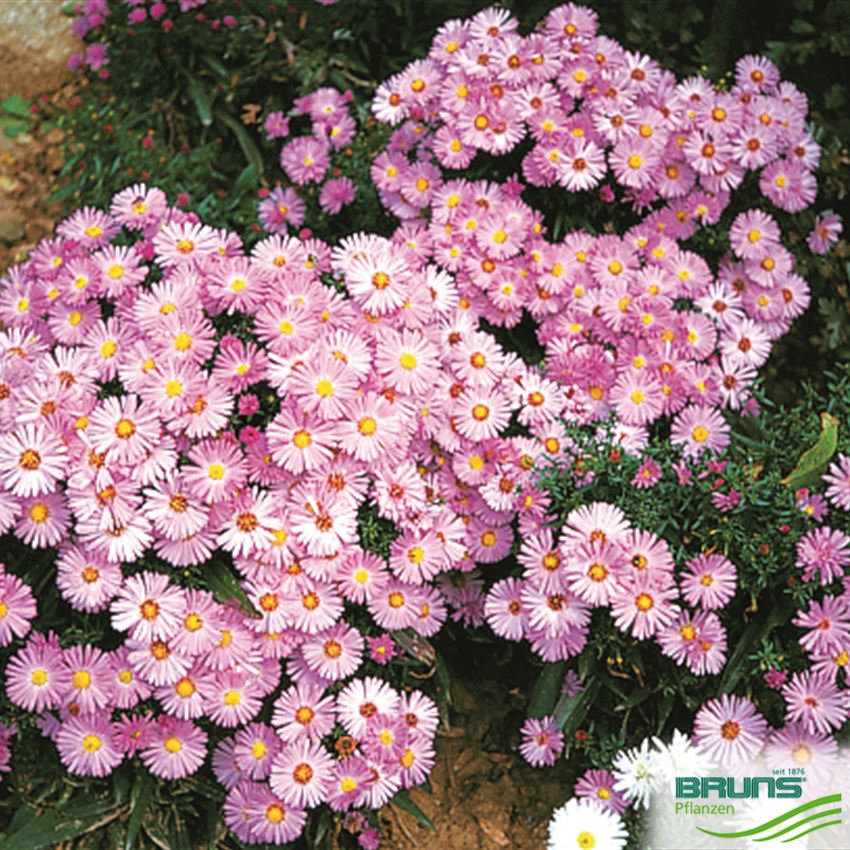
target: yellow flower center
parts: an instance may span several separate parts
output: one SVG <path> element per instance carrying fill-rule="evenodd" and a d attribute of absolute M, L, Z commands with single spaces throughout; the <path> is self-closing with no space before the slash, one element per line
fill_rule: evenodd
<path fill-rule="evenodd" d="M 122 418 L 116 423 L 115 430 L 116 435 L 121 439 L 128 439 L 133 436 L 136 431 L 136 426 L 130 419 Z"/>
<path fill-rule="evenodd" d="M 47 505 L 41 502 L 37 502 L 30 507 L 29 514 L 33 522 L 41 524 L 47 521 L 51 515 L 50 510 Z"/>
<path fill-rule="evenodd" d="M 372 417 L 363 417 L 358 423 L 358 430 L 361 435 L 370 436 L 376 432 L 377 428 L 377 423 Z"/>
<path fill-rule="evenodd" d="M 306 449 L 312 442 L 312 436 L 305 430 L 301 429 L 294 433 L 292 441 L 295 446 L 300 449 Z"/>
<path fill-rule="evenodd" d="M 701 443 L 705 442 L 709 438 L 709 433 L 708 429 L 703 426 L 698 426 L 693 429 L 692 433 L 692 437 L 696 442 Z"/>
<path fill-rule="evenodd" d="M 83 738 L 82 745 L 84 750 L 88 753 L 96 753 L 102 746 L 102 742 L 99 736 L 95 735 L 87 735 Z"/>
<path fill-rule="evenodd" d="M 186 699 L 192 696 L 196 692 L 196 688 L 193 682 L 189 678 L 183 677 L 175 686 L 175 691 L 181 698 Z"/>

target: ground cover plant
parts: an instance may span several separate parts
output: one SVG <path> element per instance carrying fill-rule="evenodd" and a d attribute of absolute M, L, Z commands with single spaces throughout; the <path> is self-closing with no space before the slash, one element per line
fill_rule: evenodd
<path fill-rule="evenodd" d="M 405 791 L 429 780 L 438 725 L 449 723 L 451 691 L 439 633 L 529 644 L 515 649 L 541 666 L 517 740 L 523 757 L 541 769 L 566 756 L 577 769 L 574 796 L 552 819 L 551 847 L 640 847 L 643 810 L 672 769 L 695 757 L 726 764 L 738 755 L 834 756 L 846 724 L 847 598 L 843 578 L 850 556 L 847 370 L 823 374 L 795 407 L 777 407 L 763 389 L 770 354 L 809 308 L 816 274 L 841 236 L 841 217 L 816 202 L 822 153 L 805 94 L 764 56 L 744 55 L 721 80 L 677 75 L 605 34 L 594 10 L 571 4 L 548 10 L 525 32 L 508 10 L 491 8 L 442 24 L 420 54 L 367 93 L 323 85 L 258 111 L 246 125 L 233 109 L 275 64 L 263 51 L 256 77 L 208 90 L 202 81 L 219 72 L 203 45 L 226 38 L 228 57 L 283 38 L 257 11 L 212 17 L 217 4 L 137 4 L 128 11 L 90 2 L 75 26 L 130 39 L 199 34 L 183 89 L 203 126 L 227 129 L 244 156 L 224 197 L 168 194 L 149 179 L 112 191 L 123 160 L 70 186 L 92 197 L 5 277 L 0 300 L 0 529 L 5 533 L 0 626 L 4 671 L 2 768 L 16 748 L 65 777 L 13 769 L 3 846 L 29 848 L 95 832 L 117 846 L 380 845 L 375 811 L 391 800 L 427 822 Z M 225 147 L 223 138 L 165 164 L 177 184 L 202 175 Z M 91 42 L 80 62 L 121 92 L 114 47 Z M 260 123 L 272 165 L 244 127 Z M 157 150 L 157 132 L 143 131 L 139 151 Z"/>

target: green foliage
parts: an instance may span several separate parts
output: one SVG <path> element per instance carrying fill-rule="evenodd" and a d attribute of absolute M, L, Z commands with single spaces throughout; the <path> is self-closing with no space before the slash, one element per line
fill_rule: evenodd
<path fill-rule="evenodd" d="M 763 674 L 772 666 L 792 672 L 805 666 L 804 655 L 797 641 L 802 632 L 788 625 L 796 610 L 804 607 L 821 590 L 817 580 L 803 584 L 796 562 L 796 543 L 814 524 L 795 503 L 795 493 L 785 473 L 794 467 L 794 480 L 814 487 L 835 451 L 850 452 L 848 433 L 835 425 L 850 415 L 850 370 L 843 368 L 825 376 L 827 390 L 823 396 L 806 385 L 800 405 L 779 408 L 761 396 L 762 414 L 757 418 L 730 417 L 733 435 L 726 468 L 703 468 L 683 484 L 670 469 L 677 457 L 662 433 L 643 453 L 659 462 L 667 473 L 656 486 L 641 491 L 631 484 L 642 459 L 629 456 L 612 445 L 598 445 L 577 428 L 570 433 L 583 449 L 581 461 L 568 470 L 552 466 L 543 473 L 543 482 L 558 509 L 560 522 L 573 507 L 600 499 L 620 506 L 631 522 L 666 539 L 678 566 L 700 553 L 722 553 L 738 566 L 738 594 L 719 614 L 727 630 L 728 660 L 720 676 L 696 676 L 663 656 L 654 643 L 636 641 L 617 630 L 606 610 L 595 610 L 586 648 L 578 658 L 578 675 L 594 690 L 584 729 L 588 736 L 575 744 L 592 763 L 601 765 L 622 747 L 634 745 L 649 734 L 668 734 L 675 728 L 689 730 L 694 712 L 708 699 L 730 691 L 749 695 L 773 724 L 782 725 L 784 699 L 763 681 Z M 562 665 L 547 665 L 533 696 L 538 713 L 551 713 L 552 695 L 546 680 L 564 676 Z M 580 700 L 572 697 L 553 710 L 573 733 Z M 733 489 L 741 495 L 739 505 L 724 513 L 713 506 L 712 495 Z M 850 532 L 850 518 L 843 512 L 832 512 L 828 525 Z M 545 705 L 539 702 L 544 689 L 548 692 Z M 814 446 L 799 459 L 803 446 Z"/>

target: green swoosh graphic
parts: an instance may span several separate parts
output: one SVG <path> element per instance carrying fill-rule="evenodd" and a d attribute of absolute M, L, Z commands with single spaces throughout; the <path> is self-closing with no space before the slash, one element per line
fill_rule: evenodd
<path fill-rule="evenodd" d="M 842 799 L 841 793 L 825 796 L 801 805 L 765 823 L 744 831 L 734 832 L 716 832 L 700 827 L 696 827 L 699 831 L 717 838 L 741 838 L 757 834 L 780 824 L 796 816 L 819 806 L 829 803 L 839 803 Z"/>
<path fill-rule="evenodd" d="M 795 840 L 815 831 L 829 826 L 842 824 L 842 820 L 839 819 L 819 824 L 806 830 L 799 834 L 787 839 L 783 839 L 783 843 L 787 843 Z"/>
<path fill-rule="evenodd" d="M 810 822 L 825 817 L 843 814 L 841 807 L 822 811 L 811 815 L 796 822 L 770 835 L 759 838 L 754 838 L 753 841 L 768 841 L 773 840 Z"/>

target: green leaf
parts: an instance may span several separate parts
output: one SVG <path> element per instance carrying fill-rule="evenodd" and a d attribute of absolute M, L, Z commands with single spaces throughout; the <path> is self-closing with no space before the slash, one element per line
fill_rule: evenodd
<path fill-rule="evenodd" d="M 146 811 L 156 785 L 155 778 L 145 769 L 140 774 L 133 786 L 130 802 L 130 815 L 127 825 L 124 843 L 125 850 L 132 850 L 141 826 Z"/>
<path fill-rule="evenodd" d="M 544 717 L 551 715 L 560 695 L 566 672 L 566 662 L 560 661 L 555 663 L 544 666 L 532 690 L 528 708 L 528 716 L 534 718 Z"/>
<path fill-rule="evenodd" d="M 30 112 L 30 102 L 19 95 L 12 95 L 0 104 L 0 109 L 12 115 L 22 118 L 30 119 L 32 116 Z"/>
<path fill-rule="evenodd" d="M 735 650 L 727 661 L 724 672 L 717 689 L 717 693 L 728 693 L 732 691 L 741 677 L 748 670 L 745 662 L 747 658 L 775 625 L 788 622 L 793 608 L 793 604 L 788 597 L 783 597 L 778 604 L 774 604 L 770 609 L 770 613 L 766 616 L 757 617 L 751 621 L 742 634 L 737 643 Z"/>
<path fill-rule="evenodd" d="M 319 847 L 326 846 L 322 843 L 333 821 L 329 809 L 323 808 L 318 818 L 316 826 L 315 833 L 312 843 L 312 847 Z"/>
<path fill-rule="evenodd" d="M 824 411 L 821 415 L 821 433 L 816 443 L 803 454 L 790 474 L 780 482 L 793 490 L 803 487 L 814 485 L 818 483 L 822 474 L 828 467 L 829 462 L 837 449 L 839 420 Z"/>
<path fill-rule="evenodd" d="M 248 191 L 256 187 L 258 180 L 258 171 L 255 163 L 249 163 L 242 171 L 236 180 L 233 185 L 233 194 L 235 198 L 239 198 Z"/>
<path fill-rule="evenodd" d="M 195 105 L 199 117 L 203 126 L 207 127 L 212 125 L 213 121 L 212 110 L 212 97 L 196 78 L 190 74 L 186 73 L 187 84 L 190 97 Z"/>
<path fill-rule="evenodd" d="M 235 135 L 239 144 L 248 163 L 252 164 L 256 167 L 258 175 L 262 178 L 263 170 L 263 166 L 262 157 L 257 147 L 246 131 L 243 125 L 231 115 L 221 109 L 217 109 L 214 113 L 216 119 L 227 126 Z"/>
<path fill-rule="evenodd" d="M 432 821 L 410 797 L 406 790 L 400 790 L 390 802 L 417 819 L 422 824 L 432 831 L 436 833 L 436 829 Z"/>
<path fill-rule="evenodd" d="M 63 187 L 54 192 L 47 198 L 47 202 L 50 203 L 61 201 L 72 196 L 79 188 L 78 184 L 74 182 Z"/>
<path fill-rule="evenodd" d="M 109 801 L 93 803 L 86 801 L 49 810 L 26 821 L 21 829 L 6 838 L 3 843 L 3 850 L 39 850 L 39 848 L 55 846 L 97 828 L 101 824 L 109 821 L 116 815 L 117 807 Z"/>
<path fill-rule="evenodd" d="M 451 679 L 444 661 L 440 655 L 435 653 L 434 669 L 439 688 L 436 694 L 436 700 L 441 720 L 444 726 L 450 726 L 450 707 L 452 702 L 451 691 Z"/>
<path fill-rule="evenodd" d="M 229 81 L 229 73 L 227 69 L 219 59 L 214 54 L 208 53 L 204 53 L 202 57 L 203 62 L 215 73 L 222 78 Z"/>
<path fill-rule="evenodd" d="M 224 561 L 214 556 L 205 569 L 204 576 L 207 587 L 221 603 L 225 603 L 233 599 L 238 600 L 242 611 L 248 616 L 259 618 L 259 614 L 253 607 L 247 595 L 241 587 L 237 579 Z"/>
<path fill-rule="evenodd" d="M 4 135 L 10 138 L 16 138 L 29 130 L 29 124 L 19 120 L 10 120 L 5 118 L 0 120 Z"/>
<path fill-rule="evenodd" d="M 576 731 L 580 728 L 592 705 L 596 701 L 600 686 L 598 681 L 593 681 L 588 683 L 582 692 L 572 697 L 562 696 L 553 710 L 554 720 L 564 733 L 565 740 L 568 748 L 573 740 Z"/>

